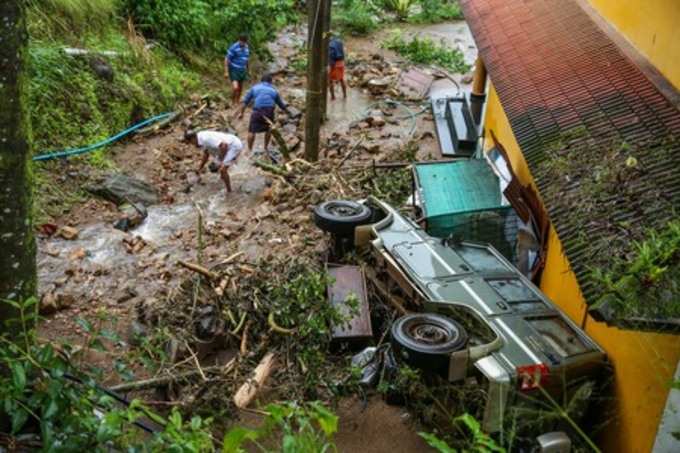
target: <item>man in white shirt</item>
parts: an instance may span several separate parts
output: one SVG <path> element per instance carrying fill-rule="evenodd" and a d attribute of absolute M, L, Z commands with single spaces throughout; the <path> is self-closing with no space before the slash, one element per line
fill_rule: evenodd
<path fill-rule="evenodd" d="M 235 135 L 227 133 L 215 131 L 206 130 L 204 131 L 186 131 L 184 136 L 185 140 L 202 149 L 203 153 L 202 159 L 199 167 L 197 171 L 200 176 L 210 156 L 212 156 L 211 171 L 218 171 L 225 185 L 227 192 L 231 192 L 231 186 L 228 171 L 229 167 L 235 163 L 243 148 L 243 144 L 239 138 Z"/>

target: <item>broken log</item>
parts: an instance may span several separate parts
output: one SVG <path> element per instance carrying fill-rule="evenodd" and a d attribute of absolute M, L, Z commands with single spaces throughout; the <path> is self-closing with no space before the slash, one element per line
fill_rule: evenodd
<path fill-rule="evenodd" d="M 233 400 L 236 406 L 241 409 L 246 408 L 255 398 L 258 392 L 263 386 L 273 370 L 275 363 L 275 357 L 274 353 L 268 352 L 261 360 L 253 372 L 251 378 L 242 385 L 234 395 Z"/>
<path fill-rule="evenodd" d="M 212 280 L 215 280 L 219 278 L 218 274 L 215 273 L 204 267 L 197 264 L 187 262 L 182 260 L 177 260 L 177 264 L 200 274 Z"/>
<path fill-rule="evenodd" d="M 117 392 L 123 392 L 137 390 L 143 390 L 163 386 L 179 380 L 187 379 L 198 376 L 202 373 L 197 369 L 181 373 L 179 373 L 174 375 L 170 374 L 154 378 L 121 384 L 110 387 L 110 390 Z M 203 368 L 202 371 L 207 374 L 212 373 L 225 373 L 231 370 L 235 363 L 235 359 L 233 359 L 223 366 L 214 366 Z"/>
<path fill-rule="evenodd" d="M 275 141 L 279 147 L 279 150 L 283 156 L 285 160 L 289 160 L 290 154 L 288 147 L 280 131 L 272 121 L 265 117 L 265 120 L 269 123 L 270 127 L 270 131 Z"/>
<path fill-rule="evenodd" d="M 258 160 L 254 160 L 253 165 L 271 173 L 285 177 L 291 176 L 284 170 L 277 166 Z"/>

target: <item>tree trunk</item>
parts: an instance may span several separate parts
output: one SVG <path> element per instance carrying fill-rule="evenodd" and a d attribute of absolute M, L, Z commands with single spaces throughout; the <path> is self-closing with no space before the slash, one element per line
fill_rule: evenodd
<path fill-rule="evenodd" d="M 309 24 L 307 82 L 305 121 L 305 158 L 309 161 L 317 161 L 319 152 L 321 118 L 322 80 L 321 74 L 324 69 L 322 61 L 323 26 L 326 0 L 307 0 Z"/>
<path fill-rule="evenodd" d="M 322 122 L 325 123 L 327 119 L 327 107 L 329 83 L 328 77 L 329 71 L 329 48 L 330 34 L 331 12 L 332 0 L 323 0 L 325 4 L 323 27 L 322 58 L 322 93 L 321 104 Z"/>
<path fill-rule="evenodd" d="M 0 322 L 16 317 L 17 310 L 5 301 L 22 301 L 36 294 L 36 249 L 32 223 L 32 196 L 29 141 L 30 131 L 23 90 L 25 75 L 24 55 L 26 50 L 27 40 L 25 5 L 24 0 L 5 0 L 0 3 L 0 98 L 0 184 Z"/>

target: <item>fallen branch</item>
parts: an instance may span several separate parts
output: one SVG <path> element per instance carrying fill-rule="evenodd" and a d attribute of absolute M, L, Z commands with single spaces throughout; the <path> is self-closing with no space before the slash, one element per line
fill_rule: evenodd
<path fill-rule="evenodd" d="M 169 375 L 143 380 L 133 382 L 125 383 L 110 387 L 110 390 L 117 392 L 123 392 L 137 390 L 143 390 L 163 386 L 179 380 L 183 380 L 198 376 L 201 374 L 198 369 L 172 375 Z M 223 366 L 214 366 L 203 368 L 203 371 L 206 375 L 210 373 L 225 373 L 231 370 L 235 363 L 235 359 L 233 359 Z"/>
<path fill-rule="evenodd" d="M 336 170 L 341 168 L 344 163 L 350 158 L 355 150 L 359 148 L 359 146 L 363 143 L 365 136 L 362 136 L 352 148 L 348 151 L 340 162 L 335 168 L 336 168 Z"/>
<path fill-rule="evenodd" d="M 254 160 L 253 165 L 271 173 L 281 176 L 286 177 L 291 176 L 285 171 L 279 167 L 259 160 Z"/>
<path fill-rule="evenodd" d="M 177 260 L 177 264 L 200 274 L 212 280 L 215 280 L 219 278 L 218 274 L 215 273 L 204 267 L 197 264 L 187 262 L 182 260 Z"/>
<path fill-rule="evenodd" d="M 279 150 L 283 156 L 286 161 L 290 158 L 290 154 L 289 149 L 281 133 L 276 126 L 272 121 L 265 117 L 265 120 L 269 123 L 270 129 L 271 134 L 279 147 Z"/>
<path fill-rule="evenodd" d="M 268 323 L 272 331 L 282 334 L 288 335 L 292 335 L 295 331 L 294 329 L 289 329 L 279 326 L 276 322 L 274 316 L 274 312 L 270 312 L 268 316 Z"/>
<path fill-rule="evenodd" d="M 233 398 L 235 405 L 239 408 L 246 408 L 255 398 L 259 390 L 261 389 L 273 370 L 275 363 L 275 355 L 269 351 L 261 360 L 255 369 L 252 374 L 252 378 L 248 379 L 237 391 Z"/>

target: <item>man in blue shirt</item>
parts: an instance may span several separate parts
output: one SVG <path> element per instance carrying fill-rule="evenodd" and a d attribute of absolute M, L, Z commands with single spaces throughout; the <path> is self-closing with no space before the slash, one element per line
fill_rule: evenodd
<path fill-rule="evenodd" d="M 248 44 L 248 37 L 245 35 L 240 35 L 238 41 L 230 46 L 225 57 L 224 70 L 225 68 L 225 77 L 230 79 L 232 86 L 232 104 L 235 105 L 239 102 L 241 96 L 243 83 L 247 77 L 248 66 L 250 54 L 250 50 Z"/>
<path fill-rule="evenodd" d="M 277 105 L 283 110 L 290 114 L 287 106 L 282 100 L 277 90 L 272 84 L 272 75 L 266 74 L 261 77 L 261 82 L 253 86 L 246 94 L 240 111 L 238 117 L 242 118 L 247 107 L 252 103 L 253 109 L 250 119 L 248 139 L 247 137 L 249 151 L 252 151 L 255 138 L 255 134 L 265 132 L 264 146 L 266 152 L 268 148 L 271 136 L 271 126 L 274 122 L 275 118 L 275 106 Z"/>

